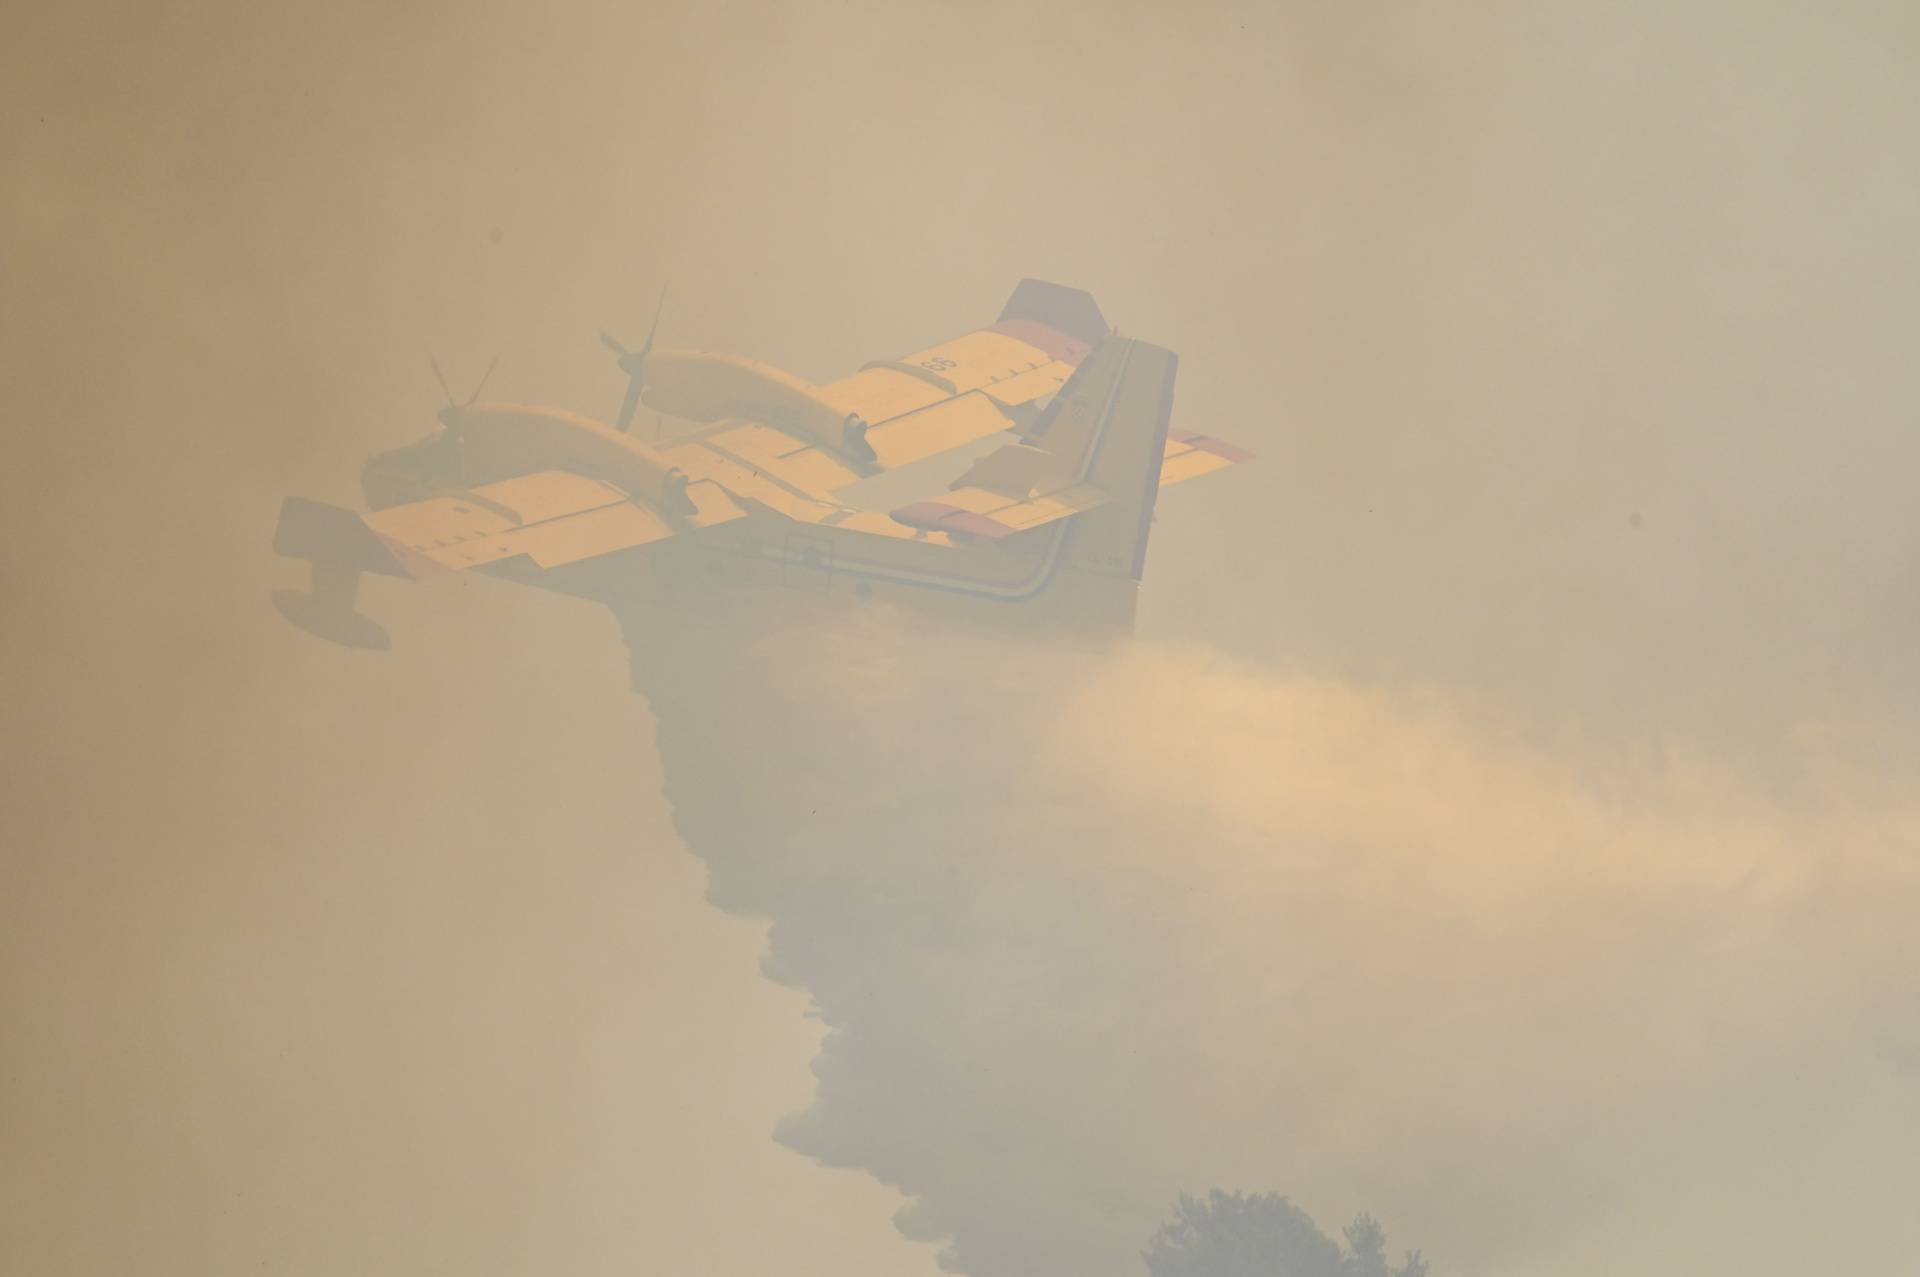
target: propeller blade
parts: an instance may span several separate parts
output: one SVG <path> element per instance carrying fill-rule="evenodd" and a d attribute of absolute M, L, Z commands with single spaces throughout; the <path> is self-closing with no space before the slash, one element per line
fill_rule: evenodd
<path fill-rule="evenodd" d="M 644 343 L 639 353 L 643 358 L 652 348 L 664 308 L 667 292 L 667 288 L 663 285 L 656 307 L 656 312 Z"/>
<path fill-rule="evenodd" d="M 627 432 L 639 403 L 645 371 L 645 361 L 652 348 L 664 309 L 667 289 L 663 286 L 656 307 L 656 311 L 644 342 L 638 351 L 630 352 L 609 334 L 602 331 L 601 338 L 604 345 L 618 356 L 620 366 L 629 379 L 618 416 L 615 428 L 622 433 Z"/>
<path fill-rule="evenodd" d="M 499 358 L 496 354 L 489 364 L 485 372 L 466 402 L 460 406 L 464 409 L 476 402 L 498 364 Z"/>
<path fill-rule="evenodd" d="M 437 360 L 437 356 L 430 356 L 430 366 L 446 398 L 448 407 L 453 407 L 456 403 L 455 397 L 451 391 Z"/>
<path fill-rule="evenodd" d="M 627 388 L 620 409 L 615 428 L 622 433 L 627 432 L 638 405 L 642 384 L 639 375 L 630 376 Z"/>

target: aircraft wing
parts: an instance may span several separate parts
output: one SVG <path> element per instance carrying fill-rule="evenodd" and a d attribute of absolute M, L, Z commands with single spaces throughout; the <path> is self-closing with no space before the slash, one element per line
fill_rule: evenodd
<path fill-rule="evenodd" d="M 1022 498 L 975 487 L 953 490 L 940 499 L 912 503 L 892 511 L 891 518 L 909 527 L 995 539 L 1041 526 L 1096 507 L 1109 501 L 1109 494 L 1088 484 L 1078 484 L 1059 491 Z"/>
<path fill-rule="evenodd" d="M 609 482 L 567 471 L 547 469 L 444 496 L 370 512 L 362 520 L 385 542 L 430 571 L 469 569 L 522 555 L 539 568 L 555 568 L 587 558 L 663 540 L 683 530 L 726 522 L 744 513 L 712 484 L 689 485 L 687 494 L 696 511 L 687 519 L 674 521 Z"/>
<path fill-rule="evenodd" d="M 1077 476 L 1074 458 L 1062 457 L 1043 448 L 1014 442 L 980 458 L 938 498 L 911 503 L 892 511 L 892 518 L 909 527 L 995 539 L 1041 526 L 1108 502 L 1110 494 Z"/>
<path fill-rule="evenodd" d="M 749 358 L 701 351 L 662 351 L 647 360 L 645 401 L 659 411 L 705 423 L 752 422 L 771 429 L 793 441 L 783 454 L 795 484 L 819 492 L 879 472 L 890 471 L 995 434 L 1031 426 L 1045 401 L 1062 389 L 1088 354 L 1110 331 L 1090 293 L 1031 279 L 1022 281 L 994 324 L 899 358 L 873 361 L 851 375 L 820 387 Z"/>
<path fill-rule="evenodd" d="M 868 423 L 866 437 L 880 469 L 893 469 L 1003 431 L 1032 424 L 1040 404 L 1061 389 L 1092 350 L 1111 331 L 1090 293 L 1034 279 L 1022 280 L 992 325 L 899 358 L 871 362 L 850 376 L 821 388 L 824 398 Z"/>
<path fill-rule="evenodd" d="M 1168 429 L 1163 416 L 1158 429 L 1164 433 L 1134 459 L 1139 471 L 1095 467 L 1116 411 L 1135 343 L 1117 337 L 1102 342 L 1083 362 L 1026 432 L 1027 437 L 982 456 L 938 498 L 914 502 L 893 511 L 892 518 L 908 527 L 990 539 L 1005 537 L 1136 496 L 1141 486 L 1164 487 L 1251 459 L 1251 453 L 1209 436 Z M 1151 381 L 1145 395 L 1161 385 Z"/>
<path fill-rule="evenodd" d="M 1032 439 L 1051 405 L 1112 332 L 1090 293 L 1029 278 L 1020 282 L 994 324 L 899 358 L 873 361 L 848 377 L 820 386 L 743 356 L 699 351 L 663 351 L 646 362 L 645 402 L 662 412 L 708 424 L 658 446 L 674 463 L 807 522 L 826 516 L 839 505 L 832 494 L 870 476 L 895 470 L 1002 433 Z M 1163 483 L 1173 483 L 1246 458 L 1246 454 L 1202 435 L 1170 435 Z M 1057 499 L 1017 513 L 1023 518 L 1056 518 L 1086 507 L 1083 496 L 1057 497 L 1059 485 L 1013 493 L 986 484 L 986 493 L 961 493 L 950 503 L 978 514 L 989 506 L 989 494 L 1018 495 L 1022 504 L 1053 494 Z"/>
<path fill-rule="evenodd" d="M 284 556 L 339 563 L 385 575 L 416 577 L 483 567 L 521 556 L 543 570 L 661 540 L 680 532 L 742 518 L 744 512 L 713 484 L 690 484 L 687 493 L 696 513 L 673 521 L 608 482 L 565 471 L 549 470 L 362 514 L 296 497 L 284 500 L 274 549 Z"/>
<path fill-rule="evenodd" d="M 386 637 L 377 625 L 351 609 L 361 573 L 417 578 L 450 571 L 521 567 L 540 574 L 743 518 L 748 511 L 717 483 L 673 471 L 645 446 L 589 421 L 556 411 L 489 405 L 462 411 L 456 429 L 370 462 L 367 478 L 369 497 L 378 508 L 364 513 L 296 497 L 284 500 L 273 543 L 277 554 L 311 561 L 312 592 L 277 591 L 273 599 L 284 615 L 305 629 L 351 646 L 386 647 Z M 422 467 L 438 479 L 434 491 L 413 500 L 392 497 Z M 462 451 L 478 477 L 506 472 L 490 481 L 445 482 L 460 466 L 444 464 Z M 515 473 L 529 454 L 549 457 L 546 467 Z"/>

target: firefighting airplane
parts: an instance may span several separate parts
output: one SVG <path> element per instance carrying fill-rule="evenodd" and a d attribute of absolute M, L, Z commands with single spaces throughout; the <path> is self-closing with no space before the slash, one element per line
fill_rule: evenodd
<path fill-rule="evenodd" d="M 1089 293 L 1029 278 L 1020 283 L 994 324 L 901 359 L 878 361 L 823 387 L 742 356 L 696 351 L 625 349 L 606 337 L 630 383 L 612 427 L 557 408 L 467 402 L 440 412 L 441 429 L 417 443 L 372 457 L 362 476 L 369 514 L 292 497 L 284 500 L 273 546 L 280 555 L 311 561 L 311 591 L 275 591 L 278 610 L 302 629 L 354 648 L 388 648 L 386 631 L 353 608 L 361 573 L 413 578 L 471 570 L 608 603 L 628 627 L 749 593 L 789 601 L 797 594 L 849 604 L 877 600 L 1032 629 L 1129 633 L 1158 489 L 1249 459 L 1249 453 L 1211 437 L 1169 428 L 1177 359 L 1171 351 L 1113 333 Z M 650 442 L 629 433 L 638 404 L 698 427 Z M 892 484 L 894 498 L 879 503 L 859 495 Z"/>

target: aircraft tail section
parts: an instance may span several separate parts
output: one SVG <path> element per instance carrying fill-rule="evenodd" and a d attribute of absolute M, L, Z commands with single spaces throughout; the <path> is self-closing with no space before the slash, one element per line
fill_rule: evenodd
<path fill-rule="evenodd" d="M 1166 450 L 1178 359 L 1173 352 L 1137 339 L 1109 337 L 1090 354 L 1029 432 L 1030 441 L 1063 460 L 1072 459 L 1075 482 L 1097 488 L 1107 500 L 1074 516 L 1064 549 L 1068 568 L 1140 580 Z"/>
<path fill-rule="evenodd" d="M 1027 278 L 1020 281 L 998 318 L 997 325 L 1039 324 L 1049 328 L 1087 346 L 1097 345 L 1111 330 L 1091 293 L 1035 278 Z"/>

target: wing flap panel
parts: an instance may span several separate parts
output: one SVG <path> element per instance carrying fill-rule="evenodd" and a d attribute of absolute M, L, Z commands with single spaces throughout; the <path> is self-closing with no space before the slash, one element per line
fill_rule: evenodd
<path fill-rule="evenodd" d="M 723 451 L 751 468 L 767 473 L 788 487 L 805 492 L 824 493 L 857 481 L 860 475 L 833 455 L 800 439 L 765 425 L 746 423 L 700 437 L 700 442 L 707 447 Z"/>
<path fill-rule="evenodd" d="M 821 389 L 822 396 L 843 412 L 852 413 L 871 423 L 887 421 L 939 402 L 948 397 L 948 392 L 923 379 L 884 365 L 872 365 Z"/>
<path fill-rule="evenodd" d="M 866 437 L 883 469 L 894 469 L 1005 430 L 1013 424 L 987 395 L 971 393 L 944 400 L 927 408 L 871 428 Z"/>
<path fill-rule="evenodd" d="M 1054 493 L 1037 497 L 994 512 L 992 518 L 1021 530 L 1046 524 L 1092 508 L 1108 500 L 1107 494 L 1092 486 L 1082 484 Z"/>
<path fill-rule="evenodd" d="M 952 386 L 955 393 L 962 393 L 1030 371 L 1052 361 L 1052 355 L 1016 336 L 991 329 L 982 329 L 905 357 L 901 363 L 928 370 Z"/>
<path fill-rule="evenodd" d="M 672 537 L 680 526 L 649 506 L 632 500 L 610 483 L 563 471 L 544 471 L 478 487 L 470 491 L 386 508 L 360 518 L 387 545 L 436 568 L 455 571 L 479 567 L 524 554 L 546 569 Z M 683 519 L 685 526 L 704 528 L 745 516 L 743 511 L 718 485 L 702 482 L 689 485 L 686 496 L 694 512 Z"/>
<path fill-rule="evenodd" d="M 1072 365 L 1053 360 L 1039 366 L 982 386 L 981 390 L 1002 405 L 1008 407 L 1018 407 L 1058 392 L 1073 372 Z"/>
<path fill-rule="evenodd" d="M 541 568 L 553 568 L 598 555 L 648 544 L 674 535 L 672 526 L 657 513 L 632 503 L 623 503 L 521 529 L 498 539 L 507 554 L 528 554 Z"/>
<path fill-rule="evenodd" d="M 472 488 L 468 494 L 492 510 L 509 515 L 520 525 L 534 524 L 566 515 L 626 501 L 629 494 L 609 483 L 564 470 L 546 470 Z"/>
<path fill-rule="evenodd" d="M 910 527 L 995 539 L 1044 525 L 1093 508 L 1109 500 L 1108 494 L 1088 484 L 1079 484 L 1023 500 L 1011 500 L 1005 495 L 980 488 L 964 487 L 953 490 L 940 499 L 913 503 L 892 511 L 892 519 Z"/>

